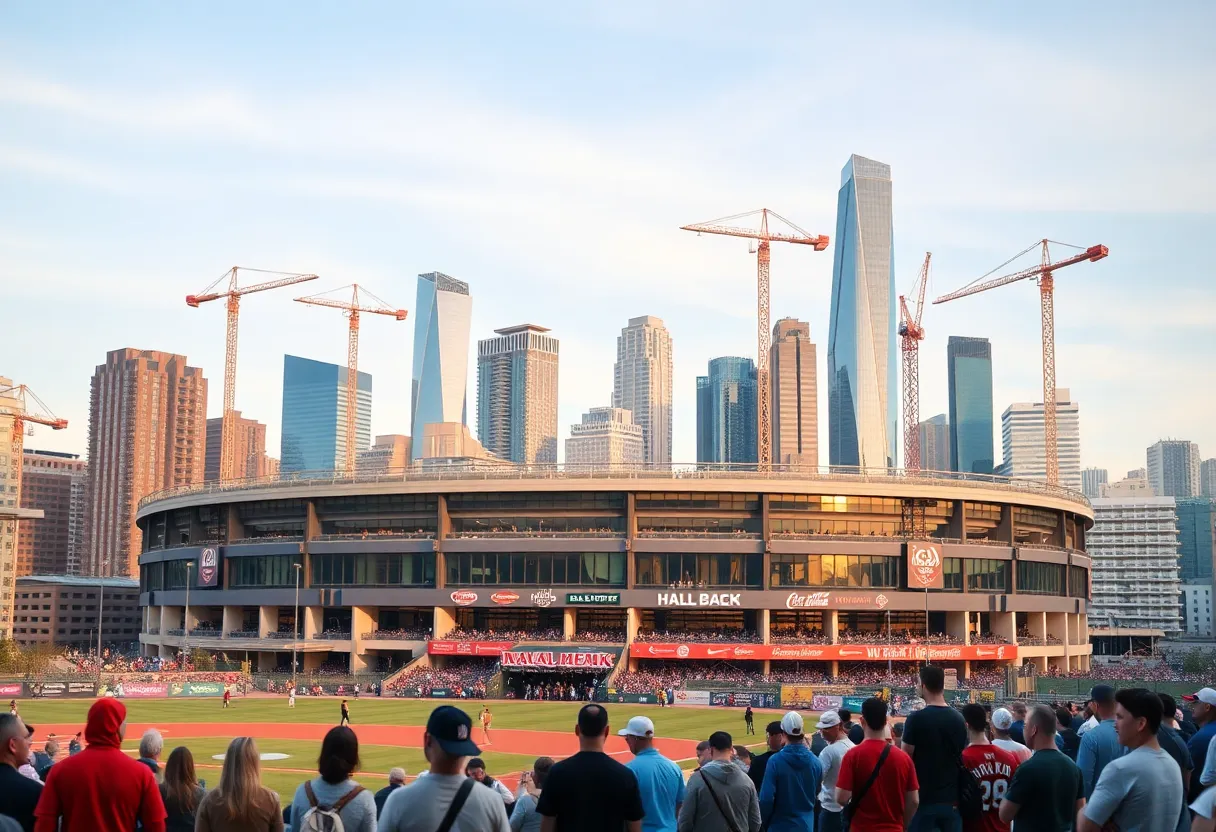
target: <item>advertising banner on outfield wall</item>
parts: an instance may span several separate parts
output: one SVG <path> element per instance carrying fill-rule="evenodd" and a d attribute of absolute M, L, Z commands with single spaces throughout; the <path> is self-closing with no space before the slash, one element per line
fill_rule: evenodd
<path fill-rule="evenodd" d="M 719 644 L 633 643 L 630 647 L 630 655 L 637 658 L 676 659 L 710 659 L 744 661 L 759 660 L 844 661 L 919 661 L 1012 660 L 1018 657 L 1018 648 L 1013 645 L 928 645 L 916 644 L 894 645 L 823 645 L 749 644 L 741 645 Z"/>
<path fill-rule="evenodd" d="M 514 647 L 514 642 L 473 642 L 440 640 L 428 642 L 427 652 L 432 655 L 481 656 L 500 656 L 504 651 Z"/>
<path fill-rule="evenodd" d="M 813 696 L 811 703 L 812 710 L 817 711 L 835 710 L 842 707 L 843 697 L 839 695 L 829 694 L 820 694 Z"/>
<path fill-rule="evenodd" d="M 749 705 L 754 708 L 779 708 L 780 698 L 780 693 L 761 693 L 750 691 L 710 691 L 710 706 L 744 707 Z"/>
<path fill-rule="evenodd" d="M 57 698 L 74 697 L 93 697 L 96 693 L 96 684 L 92 682 L 36 682 L 30 685 L 30 696 L 35 697 Z"/>
<path fill-rule="evenodd" d="M 114 693 L 121 698 L 158 698 L 168 696 L 169 687 L 167 683 L 156 683 L 124 682 L 117 685 Z"/>
<path fill-rule="evenodd" d="M 850 695 L 842 697 L 842 704 L 838 707 L 850 710 L 854 714 L 861 714 L 862 704 L 869 697 L 865 696 Z"/>
<path fill-rule="evenodd" d="M 673 704 L 678 705 L 687 705 L 706 706 L 710 704 L 710 691 L 686 690 L 675 690 L 674 695 Z"/>
<path fill-rule="evenodd" d="M 524 669 L 537 671 L 577 669 L 586 669 L 592 671 L 611 670 L 615 665 L 620 653 L 584 648 L 555 648 L 551 649 L 531 648 L 525 646 L 522 650 L 505 650 L 501 653 L 503 669 Z"/>
<path fill-rule="evenodd" d="M 176 697 L 217 697 L 223 695 L 225 687 L 224 683 L 218 682 L 187 682 L 183 683 L 171 683 L 168 695 Z"/>
<path fill-rule="evenodd" d="M 796 707 L 805 708 L 810 706 L 815 697 L 812 686 L 802 685 L 782 685 L 780 694 L 782 707 Z"/>
<path fill-rule="evenodd" d="M 615 689 L 609 689 L 606 696 L 603 701 L 611 702 L 615 702 L 619 704 L 654 704 L 658 701 L 655 695 L 651 694 L 643 694 L 623 693 L 615 691 Z"/>
<path fill-rule="evenodd" d="M 20 681 L 13 683 L 0 683 L 0 697 L 17 698 L 23 696 L 24 686 Z"/>

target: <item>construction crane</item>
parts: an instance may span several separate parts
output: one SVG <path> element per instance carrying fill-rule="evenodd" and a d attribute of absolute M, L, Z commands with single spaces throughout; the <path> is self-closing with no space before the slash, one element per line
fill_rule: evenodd
<path fill-rule="evenodd" d="M 921 451 L 919 435 L 919 344 L 925 335 L 921 322 L 932 253 L 927 252 L 911 294 L 915 297 L 915 313 L 909 311 L 906 296 L 899 296 L 900 314 L 898 332 L 902 342 L 903 385 L 904 449 L 905 471 L 918 472 L 921 466 Z"/>
<path fill-rule="evenodd" d="M 233 267 L 199 294 L 186 296 L 187 305 L 196 309 L 203 303 L 227 297 L 227 321 L 220 460 L 220 481 L 225 482 L 236 478 L 235 441 L 235 383 L 237 359 L 239 306 L 241 296 L 317 279 L 316 274 L 297 274 L 239 267 Z M 238 285 L 239 272 L 252 272 L 257 274 L 274 275 L 274 279 L 244 287 Z M 228 283 L 226 292 L 217 290 L 226 279 Z"/>
<path fill-rule="evenodd" d="M 330 292 L 294 299 L 300 303 L 343 310 L 349 322 L 345 417 L 345 446 L 344 469 L 347 476 L 353 477 L 356 472 L 356 440 L 357 390 L 359 330 L 361 313 L 370 313 L 390 316 L 399 321 L 405 320 L 408 313 L 403 309 L 395 309 L 369 291 L 355 283 Z M 351 289 L 351 301 L 325 297 L 347 289 Z M 361 301 L 361 295 L 373 301 L 374 305 Z"/>
<path fill-rule="evenodd" d="M 16 480 L 14 484 L 18 498 L 21 493 L 21 485 L 23 470 L 24 435 L 29 423 L 32 434 L 32 424 L 46 425 L 53 430 L 64 430 L 68 425 L 68 421 L 54 416 L 46 405 L 25 385 L 0 386 L 0 399 L 14 399 L 21 403 L 19 408 L 0 407 L 0 415 L 12 416 L 11 447 L 11 458 Z M 36 405 L 36 409 L 30 407 L 31 402 Z"/>
<path fill-rule="evenodd" d="M 680 226 L 682 230 L 745 238 L 759 241 L 757 256 L 757 305 L 758 345 L 757 356 L 758 462 L 761 470 L 767 470 L 771 464 L 772 448 L 769 354 L 771 340 L 770 317 L 770 241 L 812 246 L 815 251 L 824 251 L 830 242 L 828 236 L 810 234 L 785 218 L 768 209 L 760 209 L 702 223 Z M 736 221 L 756 216 L 760 216 L 759 230 L 732 225 Z M 791 233 L 769 232 L 769 216 L 789 226 Z"/>
<path fill-rule="evenodd" d="M 1026 279 L 1037 279 L 1040 290 L 1044 423 L 1046 466 L 1046 477 L 1048 485 L 1058 485 L 1059 473 L 1057 437 L 1055 344 L 1054 337 L 1054 271 L 1084 261 L 1095 262 L 1109 256 L 1109 247 L 1100 244 L 1084 248 L 1044 239 L 1035 243 L 986 274 L 961 289 L 935 299 L 935 305 Z M 1041 261 L 1039 265 L 994 279 L 990 275 L 1041 246 Z M 1080 250 L 1080 254 L 1052 263 L 1050 255 L 1049 244 Z"/>

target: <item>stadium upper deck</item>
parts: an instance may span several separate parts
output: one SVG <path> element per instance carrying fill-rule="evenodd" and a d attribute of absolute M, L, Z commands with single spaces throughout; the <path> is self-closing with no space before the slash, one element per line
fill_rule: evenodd
<path fill-rule="evenodd" d="M 703 465 L 682 467 L 454 466 L 348 479 L 330 474 L 202 486 L 152 495 L 140 504 L 142 641 L 148 654 L 170 654 L 185 645 L 249 653 L 260 670 L 280 667 L 296 648 L 308 668 L 338 659 L 353 670 L 392 666 L 428 650 L 433 655 L 495 655 L 520 642 L 616 642 L 632 664 L 651 657 L 770 662 L 784 660 L 839 662 L 932 658 L 964 665 L 971 660 L 1028 661 L 1069 671 L 1088 667 L 1087 612 L 1090 562 L 1084 546 L 1093 511 L 1081 494 L 1035 482 L 939 472 L 816 470 Z M 563 654 L 580 652 L 571 646 L 549 651 L 559 665 Z M 478 635 L 461 641 L 444 638 L 453 631 Z"/>

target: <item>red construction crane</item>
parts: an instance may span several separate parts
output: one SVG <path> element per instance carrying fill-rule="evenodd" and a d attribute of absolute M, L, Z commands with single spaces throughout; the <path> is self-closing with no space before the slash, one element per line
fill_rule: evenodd
<path fill-rule="evenodd" d="M 399 321 L 405 320 L 408 313 L 403 309 L 395 309 L 366 289 L 361 289 L 357 283 L 317 295 L 297 298 L 296 302 L 344 310 L 349 322 L 348 345 L 348 370 L 346 386 L 345 425 L 345 445 L 344 468 L 346 475 L 353 477 L 356 472 L 356 432 L 358 353 L 360 314 L 364 312 L 390 316 Z M 351 289 L 351 301 L 346 301 L 324 296 L 346 290 Z M 361 292 L 363 297 L 371 299 L 377 305 L 368 305 L 361 301 Z"/>
<path fill-rule="evenodd" d="M 1026 279 L 1037 278 L 1040 293 L 1042 344 L 1045 451 L 1047 484 L 1058 485 L 1059 476 L 1057 437 L 1055 345 L 1054 338 L 1054 271 L 1084 261 L 1095 262 L 1108 256 L 1108 247 L 1100 244 L 1084 248 L 1042 239 L 961 289 L 936 299 L 935 305 Z M 1041 247 L 1041 260 L 1040 265 L 996 278 L 988 277 L 1037 247 Z M 1050 261 L 1049 243 L 1079 250 L 1081 253 L 1054 263 Z"/>
<path fill-rule="evenodd" d="M 54 430 L 62 430 L 68 426 L 68 421 L 54 416 L 46 405 L 25 385 L 0 386 L 0 398 L 14 399 L 21 403 L 19 408 L 11 408 L 0 405 L 0 414 L 12 416 L 11 445 L 11 459 L 16 479 L 15 483 L 16 493 L 20 498 L 23 469 L 23 457 L 24 435 L 27 423 L 44 425 Z M 30 408 L 31 401 L 37 409 Z"/>
<path fill-rule="evenodd" d="M 927 252 L 912 293 L 916 297 L 915 314 L 909 311 L 905 296 L 899 296 L 900 314 L 898 333 L 902 341 L 903 379 L 904 453 L 905 469 L 910 472 L 918 472 L 921 466 L 921 452 L 919 436 L 919 342 L 924 339 L 925 332 L 921 325 L 925 295 L 932 253 Z"/>
<path fill-rule="evenodd" d="M 759 240 L 757 280 L 758 349 L 757 354 L 758 459 L 760 469 L 767 469 L 771 464 L 771 444 L 772 438 L 769 363 L 769 351 L 771 342 L 770 317 L 770 241 L 812 246 L 815 251 L 824 251 L 830 242 L 828 236 L 810 234 L 793 223 L 768 209 L 760 209 L 701 223 L 683 226 L 682 230 Z M 758 230 L 729 225 L 734 221 L 760 215 L 760 226 Z M 789 227 L 792 233 L 770 232 L 767 225 L 770 216 Z"/>
<path fill-rule="evenodd" d="M 186 305 L 196 308 L 203 303 L 227 297 L 227 322 L 220 461 L 220 481 L 228 481 L 236 478 L 235 444 L 235 384 L 237 357 L 239 304 L 241 296 L 317 279 L 316 274 L 296 274 L 241 267 L 233 267 L 199 294 L 186 296 Z M 277 275 L 275 279 L 245 287 L 238 286 L 238 272 L 253 272 L 258 274 Z M 227 291 L 216 291 L 225 278 L 229 281 Z"/>

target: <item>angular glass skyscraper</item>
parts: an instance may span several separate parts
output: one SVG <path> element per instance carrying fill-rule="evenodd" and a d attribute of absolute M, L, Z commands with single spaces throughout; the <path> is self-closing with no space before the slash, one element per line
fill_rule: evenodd
<path fill-rule="evenodd" d="M 471 300 L 468 284 L 438 272 L 418 275 L 415 309 L 411 401 L 411 459 L 418 459 L 422 454 L 424 444 L 421 440 L 424 425 L 435 423 L 454 423 L 467 424 L 467 381 L 470 341 Z"/>
<path fill-rule="evenodd" d="M 340 469 L 344 463 L 346 428 L 346 367 L 293 356 L 284 355 L 280 472 L 284 473 L 304 471 L 332 471 Z M 356 450 L 369 448 L 371 437 L 372 375 L 359 372 L 356 383 Z"/>
<path fill-rule="evenodd" d="M 750 358 L 722 357 L 709 361 L 709 376 L 697 377 L 697 461 L 719 463 L 756 463 L 758 459 L 757 396 L 757 381 L 755 364 Z"/>
<path fill-rule="evenodd" d="M 896 358 L 896 299 L 893 256 L 892 187 L 889 165 L 854 155 L 844 167 L 838 200 L 828 352 L 829 422 L 829 465 L 893 468 L 896 464 L 898 406 Z"/>
<path fill-rule="evenodd" d="M 994 431 L 991 350 L 990 342 L 985 338 L 950 336 L 947 344 L 950 448 L 951 470 L 966 473 L 992 474 L 994 467 Z"/>

